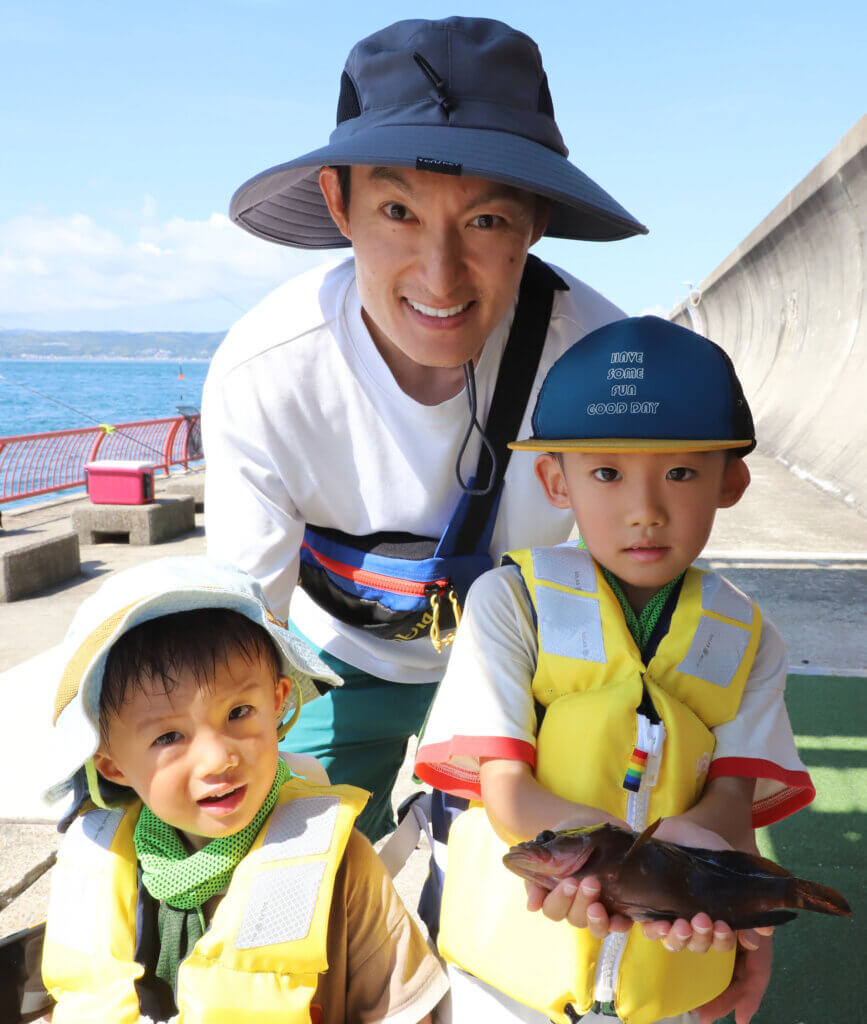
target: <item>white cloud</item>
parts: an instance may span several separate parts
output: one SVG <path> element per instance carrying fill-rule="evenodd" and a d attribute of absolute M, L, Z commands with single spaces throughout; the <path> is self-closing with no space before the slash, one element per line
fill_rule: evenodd
<path fill-rule="evenodd" d="M 123 310 L 143 310 L 212 303 L 220 308 L 226 324 L 235 318 L 227 303 L 235 307 L 235 313 L 252 305 L 263 293 L 299 271 L 339 255 L 288 249 L 254 238 L 216 212 L 204 221 L 175 217 L 160 222 L 154 197 L 145 196 L 139 211 L 115 211 L 107 226 L 80 212 L 63 218 L 42 212 L 18 216 L 0 224 L 0 327 L 12 321 L 53 321 L 65 314 L 78 323 L 87 320 L 87 314 L 116 309 L 118 327 L 123 326 Z"/>

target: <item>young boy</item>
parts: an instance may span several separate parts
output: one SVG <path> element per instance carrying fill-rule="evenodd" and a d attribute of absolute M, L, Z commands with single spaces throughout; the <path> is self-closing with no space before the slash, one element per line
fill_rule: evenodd
<path fill-rule="evenodd" d="M 69 631 L 55 709 L 54 796 L 73 788 L 77 812 L 64 838 L 53 877 L 43 958 L 43 980 L 56 1001 L 54 1024 L 180 1020 L 184 1024 L 389 1021 L 410 1024 L 427 1019 L 447 986 L 443 971 L 405 910 L 371 845 L 352 827 L 369 794 L 354 787 L 317 784 L 295 776 L 277 754 L 287 707 L 296 718 L 303 694 L 316 694 L 315 681 L 334 683 L 333 673 L 269 613 L 258 584 L 244 572 L 200 558 L 159 560 L 114 576 L 80 607 Z"/>
<path fill-rule="evenodd" d="M 496 1004 L 500 1019 L 572 1021 L 616 1019 L 641 1024 L 662 1020 L 698 1020 L 689 1012 L 715 999 L 732 980 L 735 939 L 728 927 L 703 916 L 643 931 L 624 918 L 607 919 L 596 880 L 565 881 L 544 900 L 544 915 L 528 913 L 524 886 L 500 864 L 508 844 L 558 826 L 609 823 L 641 831 L 661 817 L 656 837 L 695 846 L 755 850 L 753 831 L 808 804 L 814 789 L 796 753 L 783 699 L 787 663 L 781 640 L 750 600 L 720 576 L 691 568 L 710 534 L 716 509 L 734 506 L 750 482 L 743 456 L 755 446 L 751 416 L 728 356 L 710 341 L 656 317 L 618 321 L 586 335 L 553 365 L 538 396 L 531 438 L 511 447 L 538 452 L 535 473 L 550 504 L 573 511 L 582 541 L 515 552 L 475 583 L 417 756 L 416 773 L 436 788 L 485 803 L 460 815 L 451 828 L 439 944 L 451 970 L 453 1020 L 462 1022 Z M 684 961 L 669 952 L 687 947 L 705 955 Z M 531 910 L 542 905 L 541 889 L 530 891 Z M 738 1006 L 739 1024 L 752 1012 Z"/>

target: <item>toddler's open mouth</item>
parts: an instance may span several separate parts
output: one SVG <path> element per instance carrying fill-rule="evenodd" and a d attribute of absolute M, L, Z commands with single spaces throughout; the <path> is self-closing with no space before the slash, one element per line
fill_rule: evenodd
<path fill-rule="evenodd" d="M 218 815 L 231 813 L 240 805 L 247 791 L 247 785 L 245 784 L 227 792 L 203 798 L 197 801 L 198 805 L 207 812 Z"/>

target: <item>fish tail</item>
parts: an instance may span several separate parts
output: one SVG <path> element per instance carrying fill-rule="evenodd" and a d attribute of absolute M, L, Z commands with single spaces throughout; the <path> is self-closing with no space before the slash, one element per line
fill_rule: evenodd
<path fill-rule="evenodd" d="M 799 878 L 792 878 L 795 899 L 793 905 L 800 909 L 805 909 L 831 915 L 842 916 L 851 916 L 851 910 L 847 902 L 842 895 L 832 888 L 814 882 Z"/>

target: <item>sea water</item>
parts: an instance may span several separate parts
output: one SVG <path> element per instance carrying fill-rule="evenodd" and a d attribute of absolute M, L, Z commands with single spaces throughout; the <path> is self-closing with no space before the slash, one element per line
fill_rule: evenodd
<path fill-rule="evenodd" d="M 206 361 L 175 362 L 148 360 L 113 360 L 16 359 L 0 361 L 0 437 L 85 427 L 103 423 L 116 424 L 178 415 L 177 406 L 200 408 L 202 389 L 208 366 Z"/>

